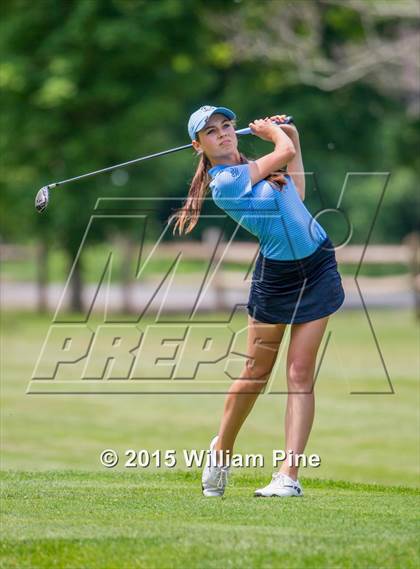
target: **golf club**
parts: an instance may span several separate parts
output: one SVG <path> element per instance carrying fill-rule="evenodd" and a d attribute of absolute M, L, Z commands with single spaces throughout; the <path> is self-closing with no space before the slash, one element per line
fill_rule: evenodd
<path fill-rule="evenodd" d="M 128 166 L 132 164 L 158 157 L 162 156 L 192 147 L 192 143 L 185 145 L 131 160 L 88 173 L 57 182 L 48 184 L 40 189 L 37 193 L 35 199 L 35 208 L 40 213 L 44 211 L 47 207 L 49 202 L 49 194 L 50 190 L 64 184 L 99 174 L 111 171 L 120 168 Z M 244 135 L 251 134 L 251 129 L 249 127 L 234 131 L 238 135 Z M 289 124 L 293 122 L 293 116 L 287 116 L 282 124 Z"/>

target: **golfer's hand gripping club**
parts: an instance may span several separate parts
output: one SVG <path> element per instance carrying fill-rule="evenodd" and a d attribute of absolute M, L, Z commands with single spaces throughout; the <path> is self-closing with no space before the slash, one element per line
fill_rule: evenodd
<path fill-rule="evenodd" d="M 35 199 L 35 208 L 40 213 L 46 209 L 49 203 L 49 194 L 50 190 L 58 186 L 81 179 L 110 171 L 130 165 L 138 162 L 147 160 L 158 157 L 192 147 L 192 144 L 187 144 L 182 146 L 135 159 L 108 167 L 58 182 L 48 184 L 40 189 L 37 193 Z M 237 135 L 242 135 L 253 134 L 250 128 L 245 128 L 235 131 Z M 282 124 L 289 124 L 293 122 L 293 117 L 288 115 L 282 123 L 272 123 L 278 126 Z"/>
<path fill-rule="evenodd" d="M 247 128 L 246 128 L 235 131 L 237 135 L 241 135 L 254 134 L 249 127 Z M 283 124 L 290 124 L 294 122 L 293 120 L 293 116 L 287 116 L 282 123 L 273 122 L 276 126 L 280 126 Z"/>

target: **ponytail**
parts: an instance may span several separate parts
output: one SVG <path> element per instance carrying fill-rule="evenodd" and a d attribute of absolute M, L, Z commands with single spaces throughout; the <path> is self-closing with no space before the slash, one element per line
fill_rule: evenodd
<path fill-rule="evenodd" d="M 190 186 L 187 199 L 183 207 L 178 210 L 170 217 L 169 222 L 174 218 L 177 218 L 173 231 L 173 235 L 178 228 L 179 234 L 191 232 L 197 223 L 199 218 L 200 212 L 202 208 L 203 199 L 207 192 L 210 181 L 210 177 L 207 172 L 211 168 L 211 164 L 206 155 L 202 151 L 198 165 Z"/>

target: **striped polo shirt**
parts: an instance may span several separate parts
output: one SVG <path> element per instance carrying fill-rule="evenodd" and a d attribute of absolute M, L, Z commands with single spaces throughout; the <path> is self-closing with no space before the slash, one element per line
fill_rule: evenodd
<path fill-rule="evenodd" d="M 260 252 L 266 258 L 278 260 L 296 260 L 311 255 L 327 237 L 327 233 L 323 228 L 313 217 L 305 206 L 290 176 L 286 175 L 287 184 L 280 189 L 263 179 L 252 187 L 249 164 L 240 164 L 236 165 L 216 165 L 208 171 L 212 179 L 210 185 L 214 202 L 232 218 L 258 238 L 260 245 Z"/>

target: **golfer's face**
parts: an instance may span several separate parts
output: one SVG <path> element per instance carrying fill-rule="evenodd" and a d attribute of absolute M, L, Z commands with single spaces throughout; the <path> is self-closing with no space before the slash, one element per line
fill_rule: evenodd
<path fill-rule="evenodd" d="M 237 150 L 237 139 L 233 123 L 228 118 L 221 114 L 212 115 L 203 129 L 199 131 L 199 141 L 202 149 L 209 158 L 222 156 L 229 154 Z"/>

